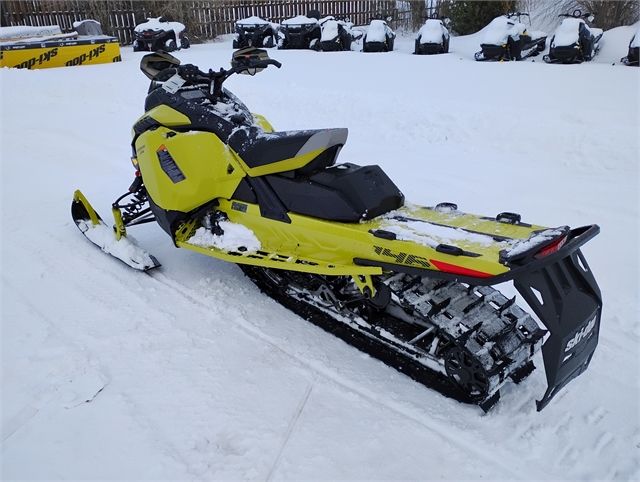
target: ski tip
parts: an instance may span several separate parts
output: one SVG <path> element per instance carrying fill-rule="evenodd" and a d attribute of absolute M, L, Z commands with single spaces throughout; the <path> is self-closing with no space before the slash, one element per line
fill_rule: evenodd
<path fill-rule="evenodd" d="M 103 221 L 80 190 L 76 190 L 74 193 L 71 209 L 71 215 L 76 225 L 82 230 L 81 225 L 86 224 L 87 221 L 94 225 L 100 224 Z"/>

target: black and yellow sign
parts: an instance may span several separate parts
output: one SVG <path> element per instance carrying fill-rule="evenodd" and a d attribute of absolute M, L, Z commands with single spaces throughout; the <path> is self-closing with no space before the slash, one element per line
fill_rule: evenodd
<path fill-rule="evenodd" d="M 121 60 L 118 39 L 114 37 L 104 37 L 97 39 L 85 39 L 5 44 L 0 46 L 0 67 L 8 67 L 33 69 L 70 66 L 117 62 Z"/>

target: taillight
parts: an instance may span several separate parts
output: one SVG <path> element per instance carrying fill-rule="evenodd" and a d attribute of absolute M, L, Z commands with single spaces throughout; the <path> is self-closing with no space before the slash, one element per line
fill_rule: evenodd
<path fill-rule="evenodd" d="M 535 256 L 535 258 L 540 258 L 545 257 L 558 251 L 566 244 L 567 240 L 567 235 L 565 235 L 539 251 Z"/>

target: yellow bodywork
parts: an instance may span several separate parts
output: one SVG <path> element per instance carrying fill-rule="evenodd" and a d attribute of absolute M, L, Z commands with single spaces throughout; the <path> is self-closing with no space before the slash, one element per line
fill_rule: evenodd
<path fill-rule="evenodd" d="M 404 207 L 394 212 L 399 216 L 410 217 L 430 225 L 463 226 L 476 232 L 478 238 L 487 237 L 481 242 L 470 240 L 456 242 L 456 246 L 480 256 L 472 257 L 451 255 L 438 252 L 435 248 L 413 241 L 399 239 L 391 240 L 376 237 L 370 232 L 404 224 L 383 216 L 374 220 L 355 223 L 342 223 L 289 213 L 290 223 L 285 223 L 262 217 L 257 205 L 221 199 L 219 209 L 227 214 L 230 221 L 248 227 L 260 241 L 265 259 L 277 254 L 284 258 L 268 263 L 269 267 L 302 271 L 312 271 L 321 274 L 344 274 L 351 269 L 351 274 L 380 274 L 381 270 L 372 270 L 354 264 L 355 258 L 390 264 L 397 264 L 420 269 L 437 269 L 435 265 L 439 263 L 455 266 L 462 266 L 466 269 L 487 275 L 500 275 L 509 269 L 499 262 L 499 252 L 508 246 L 505 241 L 491 241 L 492 236 L 514 239 L 528 239 L 534 230 L 546 229 L 540 226 L 520 226 L 490 221 L 474 215 L 459 213 L 442 213 L 426 207 Z M 193 225 L 177 237 L 177 245 L 216 257 L 222 257 L 222 251 L 216 248 L 204 248 L 188 243 L 197 226 Z M 226 259 L 237 263 L 257 264 L 255 253 L 236 252 Z M 315 270 L 300 269 L 299 262 L 318 265 Z"/>
<path fill-rule="evenodd" d="M 509 246 L 509 242 L 529 238 L 534 231 L 546 229 L 540 226 L 507 224 L 491 219 L 456 211 L 448 212 L 417 206 L 408 206 L 369 221 L 351 223 L 330 221 L 288 212 L 290 223 L 263 217 L 257 205 L 231 199 L 242 178 L 298 169 L 322 153 L 322 149 L 256 168 L 250 168 L 236 152 L 212 133 L 188 130 L 189 120 L 182 114 L 167 106 L 159 106 L 144 114 L 163 125 L 144 132 L 135 140 L 137 161 L 150 197 L 163 210 L 189 212 L 211 201 L 217 201 L 217 210 L 225 213 L 229 221 L 243 225 L 255 235 L 261 246 L 259 251 L 227 250 L 189 242 L 200 225 L 193 221 L 181 225 L 175 234 L 175 242 L 177 246 L 231 262 L 329 275 L 352 275 L 360 289 L 374 291 L 370 276 L 382 274 L 383 267 L 358 265 L 355 260 L 430 270 L 439 270 L 471 276 L 488 277 L 504 273 L 510 269 L 499 261 L 499 252 Z M 458 256 L 437 251 L 436 246 L 441 243 L 455 246 L 472 255 Z M 274 129 L 263 116 L 254 115 L 257 124 L 268 133 Z M 400 231 L 395 240 L 373 235 L 377 231 Z M 163 152 L 170 152 L 170 160 Z M 171 128 L 184 127 L 178 131 Z"/>

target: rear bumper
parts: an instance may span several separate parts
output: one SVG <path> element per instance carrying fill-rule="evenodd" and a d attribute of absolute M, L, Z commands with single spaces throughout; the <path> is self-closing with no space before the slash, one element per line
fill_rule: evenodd
<path fill-rule="evenodd" d="M 574 234 L 563 248 L 551 255 L 540 264 L 518 274 L 514 279 L 514 285 L 550 333 L 542 348 L 548 388 L 541 400 L 536 403 L 538 411 L 542 410 L 563 387 L 587 369 L 597 345 L 602 311 L 602 299 L 600 289 L 579 247 L 599 231 L 598 226 L 592 226 L 578 234 L 573 230 L 570 234 Z"/>

